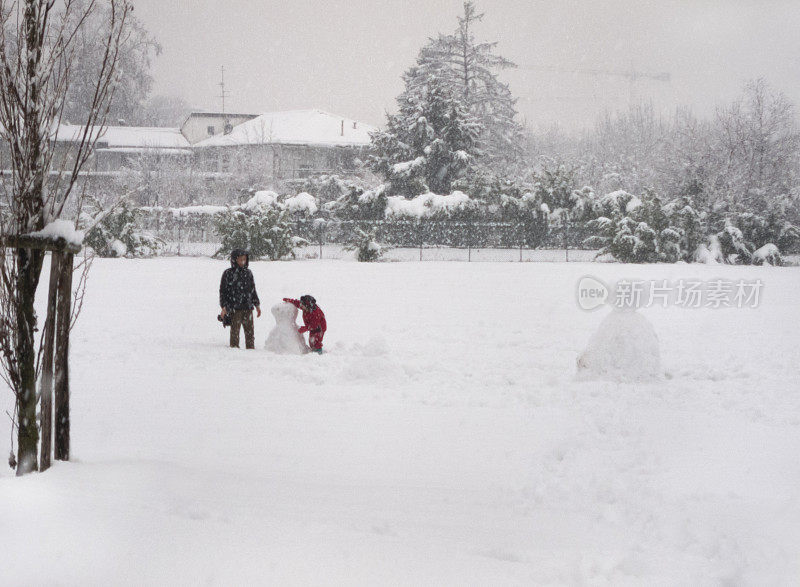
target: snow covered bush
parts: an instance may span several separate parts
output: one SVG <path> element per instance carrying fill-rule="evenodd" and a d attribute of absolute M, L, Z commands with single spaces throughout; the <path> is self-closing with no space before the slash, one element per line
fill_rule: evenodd
<path fill-rule="evenodd" d="M 754 252 L 752 256 L 752 263 L 755 265 L 761 265 L 768 264 L 774 266 L 782 266 L 785 264 L 777 246 L 771 243 L 768 243 Z"/>
<path fill-rule="evenodd" d="M 648 191 L 641 199 L 625 192 L 614 192 L 601 199 L 598 203 L 597 211 L 607 214 L 590 221 L 587 225 L 597 233 L 586 240 L 586 245 L 601 247 L 597 255 L 611 254 L 617 261 L 639 263 L 674 262 L 682 258 L 686 253 L 681 248 L 681 229 L 672 226 L 658 196 Z"/>
<path fill-rule="evenodd" d="M 276 206 L 272 199 L 263 195 L 256 200 L 255 196 L 249 203 L 240 207 L 232 207 L 216 215 L 214 223 L 216 233 L 221 237 L 221 246 L 215 255 L 226 255 L 232 250 L 238 248 L 248 250 L 252 258 L 266 258 L 273 260 L 294 256 L 293 247 L 298 243 L 293 239 L 291 222 L 287 211 Z"/>
<path fill-rule="evenodd" d="M 501 176 L 485 168 L 475 167 L 469 174 L 453 182 L 452 189 L 464 192 L 477 200 L 486 202 L 490 205 L 498 205 L 503 196 L 519 198 L 525 193 L 534 190 L 534 184 L 515 177 Z"/>
<path fill-rule="evenodd" d="M 378 244 L 375 238 L 375 230 L 364 230 L 357 227 L 353 240 L 345 247 L 349 250 L 355 250 L 357 253 L 357 260 L 360 262 L 371 262 L 376 261 L 382 256 L 385 251 L 384 247 Z"/>
<path fill-rule="evenodd" d="M 318 209 L 316 200 L 313 196 L 306 192 L 302 192 L 294 196 L 286 198 L 282 203 L 283 207 L 291 214 L 302 217 L 309 217 L 314 215 Z"/>
<path fill-rule="evenodd" d="M 786 217 L 791 214 L 787 209 L 791 202 L 777 198 L 770 204 L 766 204 L 764 209 L 757 212 L 747 211 L 737 211 L 733 206 L 725 205 L 714 208 L 709 215 L 709 224 L 712 228 L 709 240 L 711 246 L 710 250 L 718 262 L 739 264 L 772 262 L 781 263 L 780 251 L 796 251 L 800 245 L 800 229 Z M 758 258 L 754 255 L 757 250 L 761 252 Z"/>
<path fill-rule="evenodd" d="M 742 212 L 729 220 L 741 231 L 743 240 L 751 250 L 759 249 L 767 244 L 773 244 L 781 250 L 785 251 L 796 250 L 800 244 L 800 229 L 785 218 L 785 211 L 779 206 L 768 206 L 764 213 Z"/>
<path fill-rule="evenodd" d="M 325 209 L 334 214 L 340 219 L 345 220 L 383 220 L 386 214 L 387 198 L 385 185 L 381 185 L 374 189 L 365 190 L 360 187 L 352 187 L 347 194 L 343 195 L 337 200 L 326 205 Z"/>
<path fill-rule="evenodd" d="M 575 186 L 576 182 L 574 170 L 569 169 L 562 165 L 558 165 L 551 169 L 546 168 L 536 174 L 535 181 L 535 190 L 538 197 L 552 210 L 560 208 L 568 209 L 572 209 L 576 201 L 575 193 Z"/>
<path fill-rule="evenodd" d="M 609 218 L 619 218 L 634 209 L 641 201 L 633 195 L 623 190 L 619 190 L 609 193 L 595 200 L 592 205 L 592 212 L 598 218 L 602 217 Z"/>
<path fill-rule="evenodd" d="M 664 205 L 664 211 L 668 218 L 672 229 L 677 234 L 677 240 L 674 240 L 674 246 L 678 248 L 674 253 L 682 260 L 688 262 L 694 261 L 699 247 L 704 246 L 706 239 L 701 216 L 696 212 L 691 197 L 685 196 Z"/>
<path fill-rule="evenodd" d="M 500 207 L 503 219 L 515 223 L 517 227 L 519 243 L 528 247 L 538 247 L 548 234 L 549 226 L 549 208 L 541 199 L 532 193 L 528 192 L 517 198 L 505 195 L 501 197 Z"/>
<path fill-rule="evenodd" d="M 334 201 L 345 195 L 353 188 L 369 189 L 378 183 L 374 178 L 366 179 L 356 175 L 346 175 L 342 176 L 334 174 L 335 175 L 323 175 L 297 179 L 286 180 L 283 184 L 285 190 L 291 193 L 299 193 L 306 192 L 312 195 L 323 204 Z"/>
<path fill-rule="evenodd" d="M 117 207 L 105 210 L 95 201 L 93 202 L 94 212 L 82 214 L 79 224 L 81 228 L 87 229 L 84 241 L 87 246 L 91 247 L 98 256 L 105 257 L 149 257 L 158 255 L 163 251 L 165 244 L 163 240 L 142 229 L 140 223 L 143 212 L 139 209 L 131 205 L 124 199 Z"/>
<path fill-rule="evenodd" d="M 742 231 L 728 220 L 724 228 L 715 235 L 723 261 L 727 263 L 743 264 L 750 263 L 752 259 L 752 249 L 745 240 Z"/>

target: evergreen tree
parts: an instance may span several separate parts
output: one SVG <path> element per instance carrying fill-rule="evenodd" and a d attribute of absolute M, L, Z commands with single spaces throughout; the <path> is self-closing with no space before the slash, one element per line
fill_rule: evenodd
<path fill-rule="evenodd" d="M 695 259 L 698 248 L 706 242 L 706 234 L 701 217 L 695 210 L 692 198 L 688 196 L 684 196 L 664 206 L 664 211 L 668 218 L 671 226 L 675 229 L 679 236 L 678 246 L 681 258 L 687 262 L 691 262 Z"/>
<path fill-rule="evenodd" d="M 482 168 L 505 173 L 521 160 L 524 130 L 516 121 L 515 101 L 508 87 L 497 79 L 496 71 L 515 66 L 512 62 L 495 54 L 496 43 L 477 42 L 472 28 L 484 17 L 478 14 L 472 2 L 464 2 L 464 16 L 459 17 L 459 28 L 452 34 L 440 34 L 421 49 L 415 65 L 404 74 L 405 89 L 397 98 L 399 113 L 388 115 L 386 130 L 373 135 L 373 168 L 384 175 L 391 184 L 391 193 L 414 195 L 430 190 L 439 193 L 448 193 L 454 181 L 477 174 Z"/>
<path fill-rule="evenodd" d="M 436 79 L 450 89 L 467 111 L 482 124 L 480 141 L 483 152 L 483 162 L 495 168 L 503 169 L 517 162 L 521 154 L 523 141 L 523 128 L 516 120 L 516 101 L 513 97 L 508 86 L 497 79 L 497 71 L 515 67 L 514 63 L 494 52 L 498 42 L 477 42 L 474 33 L 474 26 L 484 18 L 484 13 L 478 13 L 473 2 L 464 2 L 464 14 L 458 17 L 458 28 L 451 34 L 440 34 L 421 49 L 416 65 L 405 74 L 406 89 L 400 99 L 408 99 L 424 95 L 432 79 Z"/>
<path fill-rule="evenodd" d="M 408 97 L 405 101 L 400 101 L 400 112 L 388 116 L 386 130 L 373 133 L 373 154 L 371 159 L 373 168 L 384 175 L 389 184 L 389 193 L 413 196 L 429 191 L 442 194 L 450 193 L 453 182 L 465 175 L 480 152 L 477 147 L 481 127 L 477 120 L 469 114 L 446 86 L 431 78 L 424 95 L 419 98 Z"/>

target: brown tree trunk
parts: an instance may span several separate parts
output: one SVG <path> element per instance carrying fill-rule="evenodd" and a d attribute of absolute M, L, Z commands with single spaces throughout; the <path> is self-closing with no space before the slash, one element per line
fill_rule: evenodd
<path fill-rule="evenodd" d="M 71 313 L 73 258 L 73 253 L 63 253 L 57 307 L 56 347 L 55 366 L 55 460 L 69 460 L 70 448 L 70 417 L 69 394 L 69 370 L 68 366 L 69 346 L 69 336 Z"/>
<path fill-rule="evenodd" d="M 56 317 L 56 305 L 61 263 L 61 254 L 54 251 L 51 255 L 51 264 L 47 311 L 44 329 L 44 337 L 42 363 L 42 370 L 40 386 L 40 416 L 41 424 L 40 471 L 45 471 L 50 467 L 51 461 L 52 437 L 53 371 L 54 345 Z"/>
<path fill-rule="evenodd" d="M 35 340 L 36 317 L 34 307 L 34 299 L 40 273 L 43 254 L 40 250 L 17 249 L 19 268 L 17 283 L 17 297 L 15 301 L 16 308 L 17 330 L 16 352 L 18 360 L 20 379 L 20 386 L 17 391 L 18 407 L 18 453 L 17 476 L 38 470 L 38 429 L 36 417 L 37 399 L 36 395 Z"/>

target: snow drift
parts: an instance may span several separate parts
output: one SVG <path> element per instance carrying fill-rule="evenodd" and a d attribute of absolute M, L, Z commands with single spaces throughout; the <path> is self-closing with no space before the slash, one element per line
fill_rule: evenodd
<path fill-rule="evenodd" d="M 642 381 L 659 378 L 660 374 L 660 354 L 658 338 L 651 323 L 637 311 L 628 309 L 614 309 L 601 323 L 577 361 L 577 378 L 583 380 L 608 379 L 618 381 Z"/>

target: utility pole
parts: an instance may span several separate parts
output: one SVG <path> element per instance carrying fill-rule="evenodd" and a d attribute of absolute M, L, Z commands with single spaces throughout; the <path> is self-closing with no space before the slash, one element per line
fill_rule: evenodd
<path fill-rule="evenodd" d="M 221 82 L 217 85 L 219 85 L 221 89 L 221 93 L 219 97 L 221 98 L 222 104 L 222 110 L 223 116 L 225 113 L 225 99 L 229 92 L 225 91 L 224 70 L 224 65 L 221 68 Z"/>
<path fill-rule="evenodd" d="M 224 71 L 224 65 L 221 68 L 221 81 L 218 85 L 220 86 L 221 90 L 220 96 L 222 104 L 223 124 L 223 134 L 228 134 L 232 131 L 232 126 L 229 120 L 226 115 L 225 106 L 225 99 L 229 94 L 229 92 L 225 90 Z"/>

